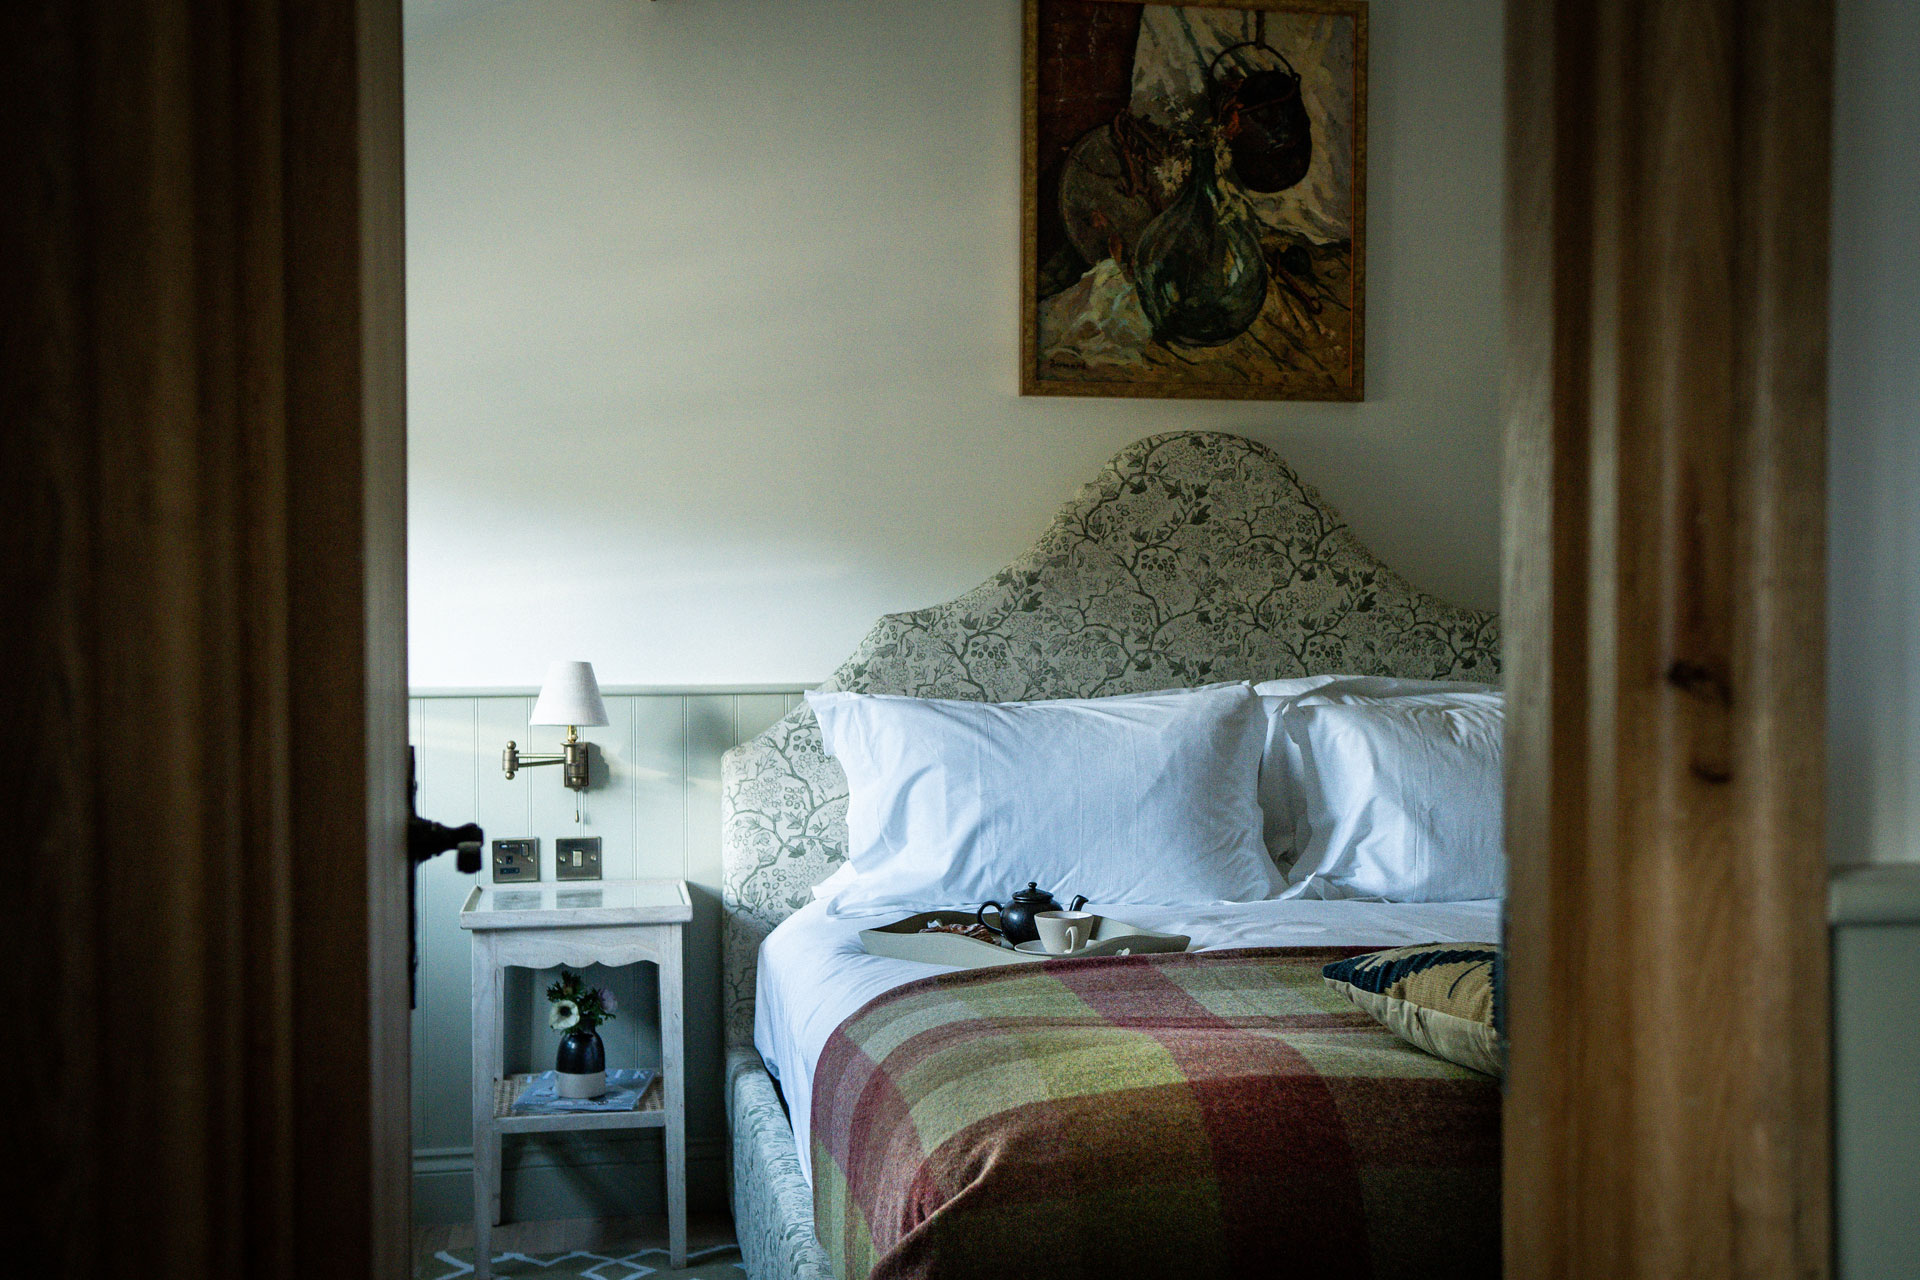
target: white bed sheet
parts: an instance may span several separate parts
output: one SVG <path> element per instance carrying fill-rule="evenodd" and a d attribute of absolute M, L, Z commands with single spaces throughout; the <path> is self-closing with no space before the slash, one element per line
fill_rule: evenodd
<path fill-rule="evenodd" d="M 949 967 L 868 955 L 858 933 L 893 917 L 830 918 L 824 901 L 814 901 L 777 927 L 764 942 L 759 954 L 754 1043 L 781 1086 L 792 1119 L 802 1170 L 811 1182 L 810 1147 L 811 1079 L 828 1038 L 848 1017 L 879 994 L 921 978 L 953 970 Z M 1430 941 L 1497 941 L 1501 901 L 1409 904 L 1351 900 L 1321 901 L 1273 900 L 1251 903 L 1180 907 L 1117 906 L 1110 914 L 1142 927 L 1191 936 L 1193 950 L 1287 946 L 1398 946 Z M 1109 915 L 1099 903 L 1087 909 Z"/>

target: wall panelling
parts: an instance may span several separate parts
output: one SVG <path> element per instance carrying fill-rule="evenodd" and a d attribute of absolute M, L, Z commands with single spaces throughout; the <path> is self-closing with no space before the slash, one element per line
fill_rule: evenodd
<path fill-rule="evenodd" d="M 500 773 L 500 752 L 509 738 L 531 751 L 555 751 L 564 729 L 528 726 L 534 690 L 419 691 L 409 702 L 421 814 L 448 823 L 478 821 L 489 837 L 538 836 L 543 880 L 552 880 L 554 839 L 576 834 L 602 837 L 606 875 L 686 878 L 696 913 L 686 933 L 689 1191 L 695 1209 L 724 1206 L 725 1152 L 718 978 L 719 764 L 725 750 L 781 717 L 801 697 L 798 688 L 713 689 L 607 690 L 610 725 L 580 731 L 594 746 L 592 786 L 583 795 L 583 821 L 575 823 L 574 794 L 560 785 L 557 768 L 530 769 L 509 782 Z M 417 1006 L 412 1023 L 415 1217 L 420 1222 L 463 1222 L 471 1212 L 469 942 L 456 917 L 473 882 L 444 855 L 417 871 L 421 950 Z M 507 1218 L 631 1216 L 660 1211 L 660 1136 L 648 1133 L 610 1137 L 583 1134 L 507 1140 L 505 1189 Z M 637 969 L 605 971 L 621 1004 L 621 1015 L 603 1030 L 611 1065 L 658 1065 L 651 975 Z M 546 1069 L 558 1038 L 545 1027 L 544 975 L 514 971 L 509 982 L 508 1066 L 513 1070 Z"/>

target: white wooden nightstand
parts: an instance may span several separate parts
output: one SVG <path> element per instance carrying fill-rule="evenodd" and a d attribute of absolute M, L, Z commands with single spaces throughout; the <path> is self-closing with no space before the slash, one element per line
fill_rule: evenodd
<path fill-rule="evenodd" d="M 472 931 L 473 1101 L 475 1273 L 478 1280 L 491 1280 L 491 1230 L 501 1219 L 501 1138 L 502 1134 L 659 1127 L 664 1130 L 669 1243 L 672 1267 L 684 1267 L 686 1246 L 685 1083 L 682 1000 L 682 927 L 692 916 L 688 887 L 683 880 L 655 879 L 474 887 L 461 911 L 460 926 Z M 515 1117 L 510 1106 L 527 1077 L 505 1075 L 503 1058 L 504 972 L 507 966 L 535 967 L 633 964 L 644 960 L 656 964 L 659 984 L 661 1072 L 636 1111 Z"/>

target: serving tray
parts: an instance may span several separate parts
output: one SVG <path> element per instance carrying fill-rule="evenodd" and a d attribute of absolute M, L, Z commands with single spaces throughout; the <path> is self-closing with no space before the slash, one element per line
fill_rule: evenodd
<path fill-rule="evenodd" d="M 919 913 L 887 925 L 861 931 L 861 939 L 868 953 L 885 957 L 966 968 L 1025 963 L 1054 959 L 1183 952 L 1191 942 L 1189 936 L 1158 933 L 1102 915 L 1090 942 L 1066 956 L 1022 953 L 1009 946 L 951 933 L 923 933 L 919 931 L 930 922 L 973 922 L 973 912 L 965 909 Z"/>

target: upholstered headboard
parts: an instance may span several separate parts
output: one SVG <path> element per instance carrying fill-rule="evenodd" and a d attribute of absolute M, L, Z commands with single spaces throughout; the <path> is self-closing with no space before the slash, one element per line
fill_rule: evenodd
<path fill-rule="evenodd" d="M 1417 590 L 1369 553 L 1330 507 L 1266 446 L 1229 434 L 1190 432 L 1149 437 L 1126 448 L 1067 505 L 1031 550 L 974 590 L 944 605 L 883 617 L 824 688 L 993 701 L 1097 696 L 1241 679 L 1258 680 L 1330 671 L 1415 678 L 1498 679 L 1497 616 L 1458 608 Z M 729 1044 L 750 1044 L 758 944 L 846 857 L 846 780 L 838 764 L 823 753 L 817 720 L 804 704 L 755 738 L 728 752 L 723 763 L 723 988 Z"/>

